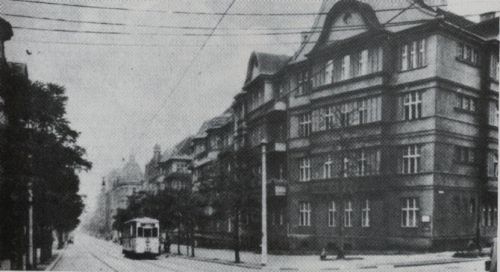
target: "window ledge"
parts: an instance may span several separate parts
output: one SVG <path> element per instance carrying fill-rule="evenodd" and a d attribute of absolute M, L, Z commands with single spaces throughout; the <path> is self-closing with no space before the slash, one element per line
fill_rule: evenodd
<path fill-rule="evenodd" d="M 403 70 L 399 69 L 399 73 L 403 73 L 410 72 L 417 70 L 424 69 L 428 67 L 427 63 L 426 65 L 424 65 L 419 67 Z"/>
<path fill-rule="evenodd" d="M 478 63 L 474 63 L 470 61 L 462 59 L 463 58 L 457 57 L 456 56 L 456 60 L 461 63 L 468 65 L 475 68 L 479 68 L 480 64 Z"/>
<path fill-rule="evenodd" d="M 458 107 L 454 107 L 455 111 L 468 114 L 475 115 L 478 113 L 476 111 L 468 110 Z"/>

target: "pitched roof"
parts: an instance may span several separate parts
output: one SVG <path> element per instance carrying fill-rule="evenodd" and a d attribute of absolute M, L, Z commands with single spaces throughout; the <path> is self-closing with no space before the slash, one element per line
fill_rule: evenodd
<path fill-rule="evenodd" d="M 222 114 L 204 122 L 198 131 L 196 135 L 193 136 L 194 139 L 203 138 L 207 136 L 207 130 L 219 128 L 233 121 L 233 112 L 231 108 L 227 108 Z"/>
<path fill-rule="evenodd" d="M 495 18 L 488 19 L 480 22 L 476 24 L 472 24 L 466 28 L 477 34 L 487 38 L 490 37 L 495 37 L 498 35 L 499 31 L 499 22 L 500 18 L 498 17 L 493 17 Z"/>
<path fill-rule="evenodd" d="M 190 137 L 187 137 L 177 144 L 171 149 L 163 153 L 161 161 L 164 162 L 171 159 L 191 159 L 191 142 L 193 138 L 194 137 L 188 136 Z"/>
<path fill-rule="evenodd" d="M 249 61 L 247 70 L 247 74 L 245 82 L 246 83 L 250 82 L 254 78 L 260 75 L 272 75 L 276 73 L 287 64 L 291 57 L 287 55 L 280 55 L 261 52 L 257 52 L 253 51 L 251 55 Z M 257 66 L 258 75 L 251 75 L 254 71 L 253 66 Z"/>
<path fill-rule="evenodd" d="M 4 19 L 0 17 L 0 41 L 3 41 L 10 40 L 10 39 L 13 35 L 12 27 L 10 23 Z"/>
<path fill-rule="evenodd" d="M 378 0 L 323 0 L 319 13 L 316 17 L 310 32 L 302 42 L 289 64 L 299 63 L 306 60 L 308 53 L 313 49 L 321 34 L 317 29 L 323 29 L 330 14 L 337 11 L 335 9 L 342 6 L 357 7 L 359 11 L 365 13 L 365 19 L 370 22 L 378 21 L 382 26 L 387 22 L 396 23 L 389 26 L 384 26 L 384 29 L 391 32 L 397 32 L 425 23 L 425 21 L 415 22 L 415 20 L 431 20 L 436 18 L 437 14 L 432 6 L 439 6 L 446 2 L 446 0 L 400 0 L 396 1 Z M 353 2 L 357 2 L 357 5 L 353 5 Z M 411 8 L 404 10 L 404 9 L 411 6 Z"/>

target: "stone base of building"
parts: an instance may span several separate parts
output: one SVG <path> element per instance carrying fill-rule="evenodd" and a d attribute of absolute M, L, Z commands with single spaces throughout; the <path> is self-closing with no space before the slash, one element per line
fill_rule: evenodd
<path fill-rule="evenodd" d="M 467 249 L 475 239 L 474 236 L 464 236 L 462 237 L 442 237 L 444 238 L 432 237 L 348 237 L 344 238 L 344 247 L 347 250 L 362 251 L 393 251 L 400 252 L 411 251 L 424 252 L 455 251 Z M 297 253 L 303 252 L 320 251 L 324 248 L 330 251 L 337 250 L 339 243 L 339 239 L 334 237 L 322 237 L 310 235 L 293 235 L 288 238 L 289 251 Z M 490 246 L 494 237 L 487 236 L 481 238 L 481 246 Z"/>

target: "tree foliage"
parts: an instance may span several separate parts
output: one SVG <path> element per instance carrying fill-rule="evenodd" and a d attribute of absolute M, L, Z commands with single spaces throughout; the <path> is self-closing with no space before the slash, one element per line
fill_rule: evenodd
<path fill-rule="evenodd" d="M 66 117 L 66 104 L 68 99 L 62 86 L 37 82 L 32 83 L 23 75 L 12 73 L 9 69 L 2 70 L 0 94 L 4 100 L 4 114 L 8 120 L 3 130 L 5 140 L 1 162 L 4 168 L 3 176 L 4 180 L 0 187 L 2 205 L 0 216 L 5 219 L 2 228 L 3 242 L 11 243 L 16 229 L 21 229 L 25 222 L 25 212 L 27 208 L 27 186 L 30 182 L 33 187 L 33 197 L 35 220 L 37 226 L 53 228 L 60 232 L 66 232 L 75 228 L 79 223 L 79 218 L 84 206 L 81 197 L 78 193 L 80 180 L 77 172 L 91 169 L 91 163 L 85 159 L 85 149 L 77 144 L 79 133 L 70 127 L 70 123 Z"/>

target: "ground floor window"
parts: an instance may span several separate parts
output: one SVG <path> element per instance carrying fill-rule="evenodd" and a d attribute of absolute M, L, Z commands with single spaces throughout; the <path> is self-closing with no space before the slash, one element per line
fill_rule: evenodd
<path fill-rule="evenodd" d="M 300 202 L 299 207 L 299 225 L 302 226 L 310 226 L 311 224 L 311 206 L 310 202 Z"/>
<path fill-rule="evenodd" d="M 353 211 L 352 206 L 352 201 L 348 200 L 344 202 L 344 227 L 352 227 L 352 215 Z"/>
<path fill-rule="evenodd" d="M 370 201 L 367 199 L 366 199 L 362 208 L 362 218 L 361 223 L 362 227 L 370 227 L 370 210 L 371 212 L 370 205 Z"/>
<path fill-rule="evenodd" d="M 328 226 L 331 227 L 335 227 L 336 225 L 336 219 L 335 221 L 336 215 L 336 208 L 335 201 L 331 201 L 329 204 L 328 213 Z"/>
<path fill-rule="evenodd" d="M 417 227 L 417 215 L 419 210 L 418 203 L 418 198 L 410 197 L 408 198 L 403 198 L 401 201 L 401 226 L 410 228 L 411 227 Z"/>
<path fill-rule="evenodd" d="M 482 208 L 482 213 L 481 218 L 482 226 L 496 226 L 497 224 L 497 208 L 495 205 L 491 204 L 489 205 L 484 205 Z"/>

